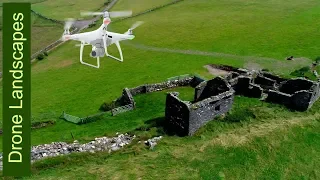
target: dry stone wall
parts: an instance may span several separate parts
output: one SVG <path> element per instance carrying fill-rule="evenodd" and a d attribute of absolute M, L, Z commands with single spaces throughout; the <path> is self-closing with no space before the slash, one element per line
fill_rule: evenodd
<path fill-rule="evenodd" d="M 111 110 L 112 114 L 115 115 L 119 114 L 123 112 L 129 111 L 134 109 L 136 104 L 133 97 L 140 94 L 153 93 L 151 92 L 161 91 L 172 88 L 178 87 L 189 86 L 193 87 L 196 86 L 203 81 L 205 80 L 201 78 L 196 76 L 186 76 L 186 77 L 179 79 L 166 81 L 164 82 L 152 84 L 148 84 L 142 85 L 132 88 L 127 88 L 123 89 L 122 95 L 111 103 L 104 103 L 100 106 L 100 110 L 107 111 Z"/>
<path fill-rule="evenodd" d="M 299 111 L 305 111 L 312 107 L 313 103 L 318 100 L 320 95 L 320 91 L 319 82 L 308 80 L 304 78 L 285 79 L 275 75 L 270 74 L 265 72 L 245 73 L 241 73 L 237 72 L 229 75 L 226 78 L 232 86 L 236 92 L 236 94 L 245 96 L 250 97 L 261 98 L 266 95 L 265 101 L 273 103 L 281 104 L 291 109 Z"/>
<path fill-rule="evenodd" d="M 167 130 L 180 136 L 192 135 L 201 127 L 208 122 L 212 120 L 216 117 L 224 113 L 228 112 L 231 108 L 233 103 L 234 95 L 234 91 L 228 83 L 228 82 L 220 77 L 218 77 L 211 80 L 203 82 L 198 85 L 195 90 L 195 98 L 193 102 L 179 100 L 177 92 L 167 94 L 166 103 L 165 118 Z"/>

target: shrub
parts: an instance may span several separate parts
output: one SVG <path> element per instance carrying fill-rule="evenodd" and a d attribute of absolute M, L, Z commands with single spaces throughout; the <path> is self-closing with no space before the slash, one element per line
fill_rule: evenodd
<path fill-rule="evenodd" d="M 296 70 L 291 73 L 290 74 L 290 75 L 298 77 L 305 77 L 305 74 L 310 71 L 310 67 L 306 66 L 304 67 L 303 67 L 300 69 Z"/>
<path fill-rule="evenodd" d="M 320 64 L 320 56 L 318 56 L 315 60 L 316 63 L 319 64 Z"/>
<path fill-rule="evenodd" d="M 268 69 L 262 69 L 262 71 L 266 72 L 270 72 L 270 70 Z"/>
<path fill-rule="evenodd" d="M 43 54 L 44 56 L 48 56 L 48 52 L 46 50 Z"/>
<path fill-rule="evenodd" d="M 38 60 L 40 61 L 44 59 L 44 55 L 43 54 L 39 54 L 37 57 L 37 61 Z"/>
<path fill-rule="evenodd" d="M 92 27 L 96 26 L 96 22 L 95 22 L 91 24 L 89 24 L 88 28 L 92 28 Z"/>

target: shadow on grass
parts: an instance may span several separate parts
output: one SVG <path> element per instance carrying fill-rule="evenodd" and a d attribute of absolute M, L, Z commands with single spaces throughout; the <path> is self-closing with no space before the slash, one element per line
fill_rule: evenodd
<path fill-rule="evenodd" d="M 170 136 L 174 136 L 178 135 L 178 134 L 174 132 L 166 122 L 165 119 L 165 117 L 158 117 L 156 118 L 155 118 L 145 121 L 144 125 L 141 126 L 135 129 L 134 131 L 139 133 L 144 132 L 150 135 L 157 136 L 164 136 L 162 135 Z"/>

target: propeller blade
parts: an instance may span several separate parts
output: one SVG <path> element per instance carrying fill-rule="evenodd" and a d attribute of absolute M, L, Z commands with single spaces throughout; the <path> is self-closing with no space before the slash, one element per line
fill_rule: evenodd
<path fill-rule="evenodd" d="M 130 29 L 133 30 L 138 27 L 144 23 L 143 21 L 138 21 L 132 25 Z"/>
<path fill-rule="evenodd" d="M 104 13 L 102 12 L 81 12 L 81 16 L 93 16 L 100 15 L 104 15 Z"/>
<path fill-rule="evenodd" d="M 132 15 L 132 11 L 117 11 L 107 12 L 109 11 L 101 12 L 90 12 L 84 11 L 86 12 L 81 12 L 81 15 L 84 16 L 90 16 L 105 15 L 105 14 L 108 15 L 113 18 L 120 17 L 130 16 Z"/>
<path fill-rule="evenodd" d="M 75 44 L 75 47 L 80 47 L 82 45 L 80 44 Z M 91 45 L 89 44 L 84 44 L 84 46 Z"/>
<path fill-rule="evenodd" d="M 113 18 L 120 17 L 124 17 L 131 16 L 132 15 L 132 11 L 111 11 L 113 12 L 109 12 L 109 16 Z"/>
<path fill-rule="evenodd" d="M 64 29 L 67 30 L 71 28 L 75 21 L 74 19 L 70 18 L 66 19 L 65 22 Z"/>

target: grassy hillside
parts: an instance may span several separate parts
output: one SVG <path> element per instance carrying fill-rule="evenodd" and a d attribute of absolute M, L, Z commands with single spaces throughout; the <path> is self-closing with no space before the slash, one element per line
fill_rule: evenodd
<path fill-rule="evenodd" d="M 125 62 L 121 63 L 108 58 L 102 58 L 100 70 L 79 64 L 79 47 L 75 47 L 76 42 L 68 42 L 49 54 L 48 58 L 32 66 L 32 114 L 35 120 L 39 121 L 52 119 L 57 121 L 57 125 L 32 132 L 32 144 L 49 143 L 53 141 L 73 141 L 70 132 L 80 141 L 87 141 L 99 136 L 131 131 L 145 138 L 162 134 L 162 128 L 155 122 L 162 122 L 164 114 L 165 91 L 136 97 L 138 109 L 115 117 L 106 115 L 104 119 L 93 123 L 79 126 L 57 119 L 63 111 L 78 116 L 84 116 L 96 113 L 100 105 L 105 101 L 111 101 L 120 96 L 123 88 L 136 86 L 142 84 L 162 81 L 170 77 L 190 73 L 195 73 L 208 78 L 212 77 L 203 66 L 210 63 L 219 63 L 241 67 L 253 62 L 276 73 L 287 75 L 295 69 L 309 65 L 318 54 L 320 49 L 317 45 L 320 2 L 315 0 L 264 1 L 254 0 L 249 2 L 242 0 L 232 0 L 226 1 L 186 0 L 180 3 L 140 16 L 111 24 L 110 28 L 119 32 L 125 32 L 136 20 L 142 20 L 146 23 L 135 30 L 136 38 L 132 42 L 122 43 Z M 99 153 L 92 155 L 74 155 L 55 158 L 37 163 L 34 167 L 34 179 L 64 177 L 69 179 L 81 176 L 95 179 L 99 178 L 126 179 L 142 177 L 157 179 L 161 178 L 168 179 L 200 179 L 260 179 L 265 176 L 274 179 L 289 179 L 307 177 L 314 179 L 319 176 L 319 148 L 316 142 L 320 140 L 319 133 L 319 114 L 320 102 L 316 103 L 310 111 L 302 113 L 290 111 L 281 106 L 265 103 L 255 99 L 237 97 L 231 113 L 223 120 L 214 121 L 201 129 L 195 137 L 182 138 L 166 136 L 155 151 L 148 151 L 141 145 L 136 145 L 114 155 Z M 193 91 L 189 88 L 177 89 L 184 98 L 191 98 Z M 84 61 L 95 63 L 95 59 L 89 58 L 90 48 L 86 47 Z M 147 132 L 134 131 L 139 126 L 152 126 L 151 130 Z M 284 58 L 291 55 L 298 57 L 298 61 L 285 61 Z M 120 1 L 114 9 L 120 9 L 125 2 Z M 117 56 L 117 50 L 110 48 L 111 53 Z"/>
<path fill-rule="evenodd" d="M 80 12 L 83 11 L 93 11 L 102 10 L 100 9 L 106 5 L 104 4 L 110 1 L 108 0 L 97 0 L 93 2 L 93 1 L 82 0 L 72 1 L 59 0 L 56 0 L 52 1 L 46 1 L 32 5 L 32 9 L 44 15 L 44 16 L 52 18 L 52 19 L 63 20 L 67 18 L 80 18 Z"/>
<path fill-rule="evenodd" d="M 36 163 L 33 169 L 34 175 L 30 179 L 73 179 L 80 176 L 89 179 L 194 179 L 318 179 L 320 175 L 319 169 L 320 161 L 320 147 L 318 142 L 320 139 L 319 132 L 320 126 L 319 119 L 294 119 L 282 119 L 274 122 L 270 120 L 263 123 L 258 124 L 250 122 L 250 126 L 244 123 L 238 123 L 212 122 L 202 129 L 202 134 L 194 137 L 180 138 L 166 136 L 153 151 L 146 149 L 144 145 L 138 144 L 114 154 L 103 153 L 89 154 L 75 154 L 67 157 L 61 157 Z M 57 178 L 58 173 L 61 178 Z"/>
<path fill-rule="evenodd" d="M 13 0 L 15 1 L 9 0 L 1 0 L 0 5 L 0 7 L 2 7 L 2 3 L 13 2 L 31 2 L 29 3 L 34 4 L 46 1 L 47 0 Z"/>
<path fill-rule="evenodd" d="M 31 16 L 32 25 L 31 30 L 31 42 L 32 40 L 31 47 L 31 54 L 35 53 L 45 47 L 54 42 L 60 38 L 63 32 L 63 25 L 57 24 L 48 20 L 42 18 L 32 13 Z M 2 72 L 2 45 L 0 48 L 0 66 Z M 2 32 L 1 30 L 0 41 L 2 44 Z"/>
<path fill-rule="evenodd" d="M 134 14 L 145 11 L 146 10 L 165 4 L 175 1 L 176 0 L 130 0 L 132 1 L 124 0 L 118 0 L 118 1 L 115 7 L 114 7 L 111 9 L 115 11 L 122 10 L 132 10 Z"/>

